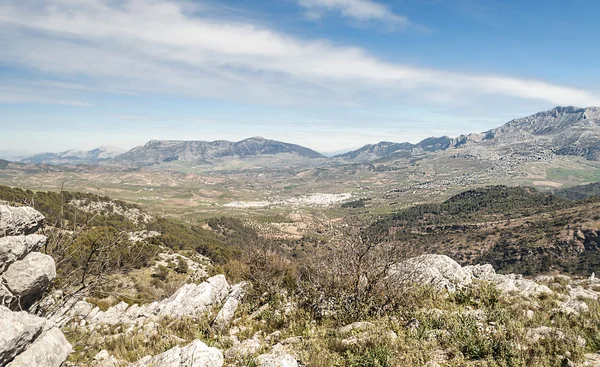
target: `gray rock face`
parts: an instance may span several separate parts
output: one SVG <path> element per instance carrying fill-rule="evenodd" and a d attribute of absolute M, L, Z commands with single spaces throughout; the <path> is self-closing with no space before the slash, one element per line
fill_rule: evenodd
<path fill-rule="evenodd" d="M 54 260 L 50 256 L 35 252 L 31 252 L 22 260 L 11 264 L 2 276 L 5 286 L 12 294 L 20 305 L 25 309 L 33 301 L 43 293 L 56 276 L 56 270 Z"/>
<path fill-rule="evenodd" d="M 28 207 L 18 207 L 0 206 L 0 237 L 9 236 L 27 235 L 35 233 L 43 224 L 44 216 L 32 208 Z"/>
<path fill-rule="evenodd" d="M 214 324 L 217 328 L 224 329 L 230 324 L 241 301 L 250 285 L 251 284 L 247 282 L 243 282 L 232 286 L 231 291 L 227 297 L 224 304 L 214 320 Z"/>
<path fill-rule="evenodd" d="M 0 205 L 0 367 L 32 367 L 36 366 L 59 367 L 70 353 L 72 348 L 60 330 L 52 327 L 48 320 L 23 312 L 14 312 L 10 310 L 27 309 L 31 303 L 39 298 L 56 276 L 55 262 L 51 257 L 37 252 L 45 243 L 46 237 L 33 234 L 43 223 L 44 216 L 30 208 L 15 208 Z"/>
<path fill-rule="evenodd" d="M 404 283 L 430 285 L 436 288 L 452 291 L 457 287 L 468 285 L 475 279 L 491 282 L 502 292 L 517 292 L 527 297 L 543 293 L 553 293 L 548 287 L 531 280 L 525 279 L 520 275 L 510 274 L 497 274 L 490 264 L 461 267 L 458 263 L 447 256 L 441 255 L 422 255 L 405 261 L 390 270 L 390 277 L 400 284 Z"/>
<path fill-rule="evenodd" d="M 5 366 L 28 347 L 41 333 L 46 323 L 45 319 L 23 312 L 13 312 L 6 307 L 0 306 L 0 366 Z"/>
<path fill-rule="evenodd" d="M 216 348 L 209 347 L 200 340 L 196 340 L 184 348 L 178 347 L 173 348 L 168 351 L 153 357 L 146 357 L 131 366 L 133 367 L 222 367 L 224 360 L 222 353 Z"/>
<path fill-rule="evenodd" d="M 56 328 L 52 328 L 41 335 L 22 353 L 17 356 L 7 367 L 30 367 L 34 366 L 59 367 L 72 351 L 72 347 L 66 339 L 61 331 Z"/>
<path fill-rule="evenodd" d="M 230 287 L 226 280 L 224 275 L 216 275 L 199 284 L 186 284 L 168 299 L 162 301 L 140 306 L 136 304 L 130 306 L 123 301 L 103 312 L 99 309 L 84 301 L 78 302 L 74 305 L 67 305 L 68 311 L 57 315 L 52 318 L 58 325 L 64 325 L 73 319 L 83 319 L 92 324 L 97 325 L 105 324 L 109 325 L 124 324 L 128 325 L 135 324 L 141 324 L 149 320 L 167 317 L 192 317 L 204 315 L 211 311 L 213 307 L 220 306 L 230 291 Z"/>
<path fill-rule="evenodd" d="M 4 306 L 8 307 L 11 304 L 14 297 L 10 291 L 1 283 L 0 284 L 0 306 Z"/>
<path fill-rule="evenodd" d="M 208 279 L 207 281 L 199 285 L 189 284 L 185 285 L 169 298 L 161 303 L 157 315 L 161 317 L 168 316 L 174 317 L 191 316 L 209 311 L 211 307 L 222 303 L 229 292 L 230 287 L 226 280 L 224 275 L 218 275 Z"/>
<path fill-rule="evenodd" d="M 436 255 L 428 254 L 409 259 L 395 266 L 390 272 L 393 279 L 400 283 L 415 283 L 425 285 L 430 285 L 439 289 L 443 289 L 454 290 L 456 286 L 463 286 L 471 283 L 471 275 L 463 269 L 458 263 L 447 256 L 443 255 Z"/>
<path fill-rule="evenodd" d="M 24 258 L 28 253 L 39 250 L 46 242 L 46 237 L 39 235 L 29 235 L 27 236 L 13 236 L 0 238 L 0 273 L 4 272 L 9 265 L 16 261 Z"/>

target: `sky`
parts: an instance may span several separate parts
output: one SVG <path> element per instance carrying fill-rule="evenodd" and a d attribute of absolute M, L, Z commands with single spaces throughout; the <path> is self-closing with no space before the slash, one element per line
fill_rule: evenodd
<path fill-rule="evenodd" d="M 293 0 L 1 0 L 0 11 L 0 154 L 7 155 L 94 148 L 109 145 L 129 149 L 153 139 L 199 140 L 237 140 L 257 136 L 299 144 L 324 152 L 338 152 L 381 141 L 416 142 L 429 136 L 451 136 L 488 130 L 511 120 L 558 106 L 600 106 L 600 27 L 597 22 L 600 3 L 594 0 Z"/>

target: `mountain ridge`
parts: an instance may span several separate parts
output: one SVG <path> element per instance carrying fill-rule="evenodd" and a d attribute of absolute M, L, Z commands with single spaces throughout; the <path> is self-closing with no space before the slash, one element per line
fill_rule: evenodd
<path fill-rule="evenodd" d="M 243 157 L 262 155 L 274 155 L 282 153 L 289 153 L 302 157 L 314 159 L 326 157 L 317 151 L 295 144 L 257 137 L 252 137 L 237 142 L 233 142 L 225 140 L 207 141 L 163 140 L 151 140 L 143 146 L 136 147 L 114 158 L 110 163 L 120 163 L 145 166 L 176 161 L 195 162 L 208 162 L 215 159 L 227 157 Z"/>
<path fill-rule="evenodd" d="M 472 155 L 467 149 L 476 146 L 500 153 L 512 152 L 516 149 L 522 151 L 543 149 L 553 154 L 562 155 L 583 156 L 591 160 L 596 160 L 600 158 L 600 107 L 591 107 L 583 108 L 571 106 L 559 107 L 536 113 L 532 115 L 512 120 L 496 128 L 479 133 L 473 133 L 452 138 L 447 136 L 427 138 L 415 144 L 407 142 L 399 143 L 385 141 L 375 144 L 368 144 L 356 150 L 334 156 L 333 158 L 358 162 L 367 162 L 386 157 L 413 155 L 456 149 L 458 154 L 460 148 L 466 148 L 466 155 Z M 477 152 L 477 157 L 482 154 Z"/>
<path fill-rule="evenodd" d="M 514 119 L 498 127 L 483 132 L 460 135 L 454 138 L 447 136 L 429 137 L 417 143 L 384 141 L 374 144 L 367 144 L 358 149 L 328 157 L 308 147 L 260 137 L 252 137 L 236 142 L 225 140 L 206 141 L 198 140 L 161 140 L 153 139 L 142 145 L 125 152 L 105 147 L 101 147 L 90 151 L 70 150 L 59 153 L 42 153 L 20 160 L 21 163 L 67 164 L 106 164 L 134 166 L 146 166 L 177 161 L 209 164 L 216 159 L 230 157 L 244 158 L 254 156 L 275 155 L 285 153 L 308 159 L 328 159 L 335 162 L 344 162 L 365 163 L 387 158 L 409 158 L 414 156 L 445 151 L 455 151 L 455 156 L 495 159 L 514 154 L 525 156 L 531 155 L 540 156 L 549 155 L 582 156 L 589 160 L 600 160 L 600 107 L 591 107 L 583 108 L 571 106 L 559 107 L 543 111 L 525 117 Z"/>

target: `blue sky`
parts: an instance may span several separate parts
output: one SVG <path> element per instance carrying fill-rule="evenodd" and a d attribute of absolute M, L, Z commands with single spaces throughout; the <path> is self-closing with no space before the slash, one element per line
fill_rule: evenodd
<path fill-rule="evenodd" d="M 559 105 L 600 106 L 600 30 L 596 18 L 600 11 L 600 2 L 593 0 L 394 0 L 223 0 L 219 1 L 141 0 L 3 0 L 0 4 L 0 122 L 2 129 L 2 152 L 40 152 L 113 145 L 130 148 L 151 139 L 238 140 L 255 135 L 301 144 L 323 152 L 338 151 L 384 140 L 415 142 L 426 137 L 484 131 L 510 120 Z"/>

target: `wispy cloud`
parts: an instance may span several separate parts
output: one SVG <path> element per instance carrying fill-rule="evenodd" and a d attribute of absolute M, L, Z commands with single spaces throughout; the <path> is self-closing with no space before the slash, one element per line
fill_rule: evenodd
<path fill-rule="evenodd" d="M 492 75 L 478 75 L 404 65 L 384 61 L 360 48 L 336 45 L 326 40 L 305 40 L 252 24 L 210 19 L 193 5 L 174 0 L 5 0 L 0 5 L 0 62 L 35 70 L 40 73 L 103 90 L 117 90 L 121 92 L 170 94 L 272 104 L 340 104 L 367 103 L 378 96 L 407 103 L 422 101 L 448 105 L 495 96 L 542 101 L 553 104 L 600 105 L 600 96 L 588 91 L 543 81 Z M 391 16 L 385 9 L 367 7 L 363 16 Z M 361 7 L 343 9 L 359 17 Z"/>
<path fill-rule="evenodd" d="M 383 22 L 390 25 L 401 26 L 403 27 L 408 25 L 409 21 L 407 17 L 395 14 L 390 8 L 382 4 L 369 0 L 298 0 L 298 4 L 307 10 L 308 16 L 312 18 L 320 18 L 325 12 L 339 12 L 342 16 L 351 18 L 360 21 L 376 21 Z"/>

